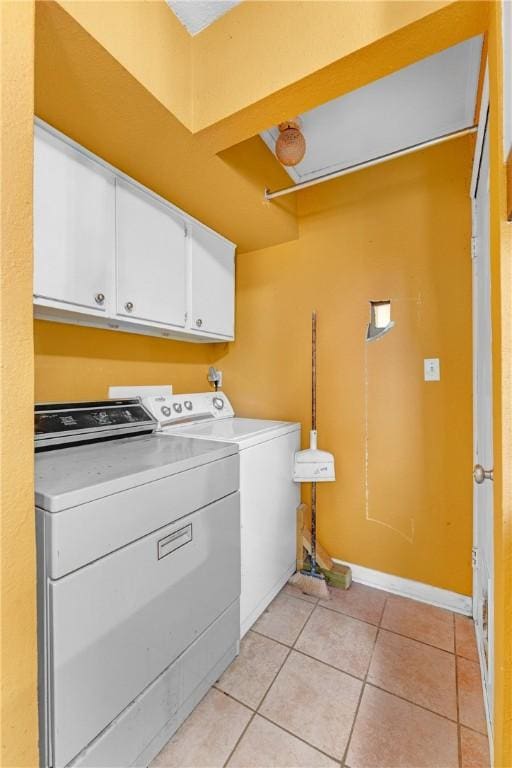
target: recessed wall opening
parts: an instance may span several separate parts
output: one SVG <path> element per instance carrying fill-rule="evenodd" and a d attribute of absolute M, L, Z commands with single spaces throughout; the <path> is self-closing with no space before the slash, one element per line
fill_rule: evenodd
<path fill-rule="evenodd" d="M 370 301 L 370 322 L 367 329 L 366 341 L 372 341 L 381 337 L 394 327 L 394 321 L 391 320 L 391 300 L 386 300 Z"/>

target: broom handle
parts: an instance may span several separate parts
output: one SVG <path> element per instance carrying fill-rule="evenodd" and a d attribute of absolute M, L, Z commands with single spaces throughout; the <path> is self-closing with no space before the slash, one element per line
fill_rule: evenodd
<path fill-rule="evenodd" d="M 311 574 L 319 574 L 319 571 L 316 560 L 316 484 L 314 481 L 311 485 Z"/>
<path fill-rule="evenodd" d="M 312 429 L 316 431 L 316 355 L 316 334 L 317 318 L 316 311 L 313 311 L 312 316 Z"/>
<path fill-rule="evenodd" d="M 317 319 L 316 310 L 312 314 L 312 429 L 316 431 L 316 331 Z M 316 559 L 316 482 L 311 483 L 311 570 L 312 574 L 318 574 L 318 569 Z"/>

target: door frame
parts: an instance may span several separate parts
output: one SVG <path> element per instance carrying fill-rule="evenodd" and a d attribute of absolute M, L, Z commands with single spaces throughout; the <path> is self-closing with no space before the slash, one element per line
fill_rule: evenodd
<path fill-rule="evenodd" d="M 488 64 L 486 66 L 481 98 L 470 188 L 472 223 L 472 230 L 471 255 L 472 259 L 477 235 L 476 228 L 476 198 L 485 137 L 489 130 L 489 89 Z M 486 663 L 481 646 L 477 643 L 487 727 L 491 760 L 494 753 L 493 720 L 485 690 L 484 668 Z M 491 673 L 492 677 L 492 693 L 494 697 L 495 675 L 494 652 L 494 594 L 489 594 L 488 610 L 490 618 L 489 623 L 489 642 L 493 644 Z M 475 550 L 477 542 L 476 510 L 473 505 L 473 572 L 472 576 L 473 592 L 473 619 L 476 614 L 476 575 Z M 475 347 L 474 342 L 475 336 L 474 317 L 473 313 L 473 383 L 475 379 L 476 358 L 474 353 Z M 473 417 L 473 446 L 475 445 L 477 424 Z M 492 570 L 493 576 L 492 585 L 494 591 L 494 557 L 493 555 Z M 474 308 L 474 294 L 473 296 L 473 310 Z"/>

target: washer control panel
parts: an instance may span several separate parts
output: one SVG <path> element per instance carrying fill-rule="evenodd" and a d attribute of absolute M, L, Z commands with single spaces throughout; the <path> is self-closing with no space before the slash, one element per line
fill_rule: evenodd
<path fill-rule="evenodd" d="M 160 427 L 198 422 L 208 420 L 233 417 L 235 414 L 230 402 L 224 392 L 218 391 L 217 392 L 182 394 L 165 394 L 143 397 L 143 404 L 158 421 Z"/>

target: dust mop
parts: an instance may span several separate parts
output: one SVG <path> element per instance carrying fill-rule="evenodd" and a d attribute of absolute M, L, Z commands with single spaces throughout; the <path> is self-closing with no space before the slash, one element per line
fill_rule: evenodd
<path fill-rule="evenodd" d="M 325 577 L 318 565 L 316 559 L 316 482 L 334 481 L 335 476 L 333 455 L 317 448 L 316 405 L 316 312 L 312 313 L 312 428 L 310 434 L 310 448 L 303 451 L 297 452 L 295 456 L 293 479 L 297 482 L 311 482 L 311 550 L 310 554 L 311 564 L 310 570 L 303 569 L 292 576 L 289 582 L 308 594 L 328 600 L 330 596 Z"/>

